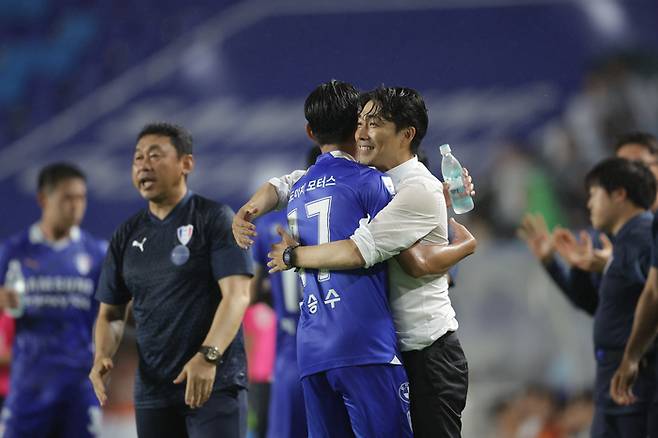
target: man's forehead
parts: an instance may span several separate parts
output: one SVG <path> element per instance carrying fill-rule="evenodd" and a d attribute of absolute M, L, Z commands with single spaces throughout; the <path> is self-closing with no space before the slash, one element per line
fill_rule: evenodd
<path fill-rule="evenodd" d="M 654 157 L 646 146 L 638 143 L 627 143 L 619 148 L 617 151 L 617 156 L 624 158 L 628 160 L 643 161 L 655 161 L 655 157 Z"/>
<path fill-rule="evenodd" d="M 381 112 L 382 106 L 371 100 L 366 103 L 361 110 L 360 117 L 365 118 L 382 118 Z"/>
<path fill-rule="evenodd" d="M 144 136 L 139 139 L 136 145 L 135 149 L 144 151 L 156 148 L 162 149 L 168 146 L 174 147 L 171 140 L 168 136 L 149 134 Z"/>

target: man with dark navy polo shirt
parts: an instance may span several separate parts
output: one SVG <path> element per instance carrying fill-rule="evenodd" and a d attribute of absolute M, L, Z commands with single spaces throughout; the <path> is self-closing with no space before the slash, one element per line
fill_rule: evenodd
<path fill-rule="evenodd" d="M 252 269 L 249 254 L 237 246 L 231 234 L 232 211 L 229 207 L 209 200 L 189 191 L 185 180 L 194 167 L 191 136 L 181 127 L 165 123 L 146 125 L 139 135 L 132 164 L 132 180 L 140 195 L 148 201 L 148 206 L 121 225 L 113 235 L 100 279 L 97 297 L 101 304 L 95 330 L 96 354 L 90 375 L 97 397 L 103 405 L 107 399 L 105 381 L 113 366 L 112 357 L 120 342 L 126 305 L 132 299 L 139 356 L 139 365 L 135 386 L 135 397 L 137 432 L 140 437 L 244 437 L 246 433 L 246 361 L 240 324 L 249 301 L 249 285 Z"/>
<path fill-rule="evenodd" d="M 609 394 L 610 379 L 622 359 L 624 347 L 630 335 L 635 308 L 647 278 L 651 257 L 651 227 L 653 216 L 649 210 L 656 196 L 656 182 L 654 176 L 645 165 L 620 158 L 611 158 L 600 163 L 591 170 L 586 178 L 586 185 L 589 191 L 588 207 L 592 224 L 594 228 L 611 236 L 613 245 L 612 256 L 605 268 L 597 291 L 591 282 L 583 281 L 580 291 L 583 297 L 591 297 L 594 320 L 594 344 L 597 364 L 595 398 L 595 412 L 591 437 L 613 437 L 630 438 L 646 436 L 650 403 L 655 387 L 654 354 L 646 356 L 635 387 L 639 403 L 629 406 L 620 406 L 614 403 Z M 589 273 L 575 269 L 573 275 L 588 278 Z"/>

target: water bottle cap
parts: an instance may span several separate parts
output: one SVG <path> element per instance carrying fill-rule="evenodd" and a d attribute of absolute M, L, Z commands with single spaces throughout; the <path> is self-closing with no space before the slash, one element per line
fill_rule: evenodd
<path fill-rule="evenodd" d="M 440 151 L 442 155 L 445 155 L 451 152 L 451 149 L 449 144 L 444 144 L 440 146 Z"/>

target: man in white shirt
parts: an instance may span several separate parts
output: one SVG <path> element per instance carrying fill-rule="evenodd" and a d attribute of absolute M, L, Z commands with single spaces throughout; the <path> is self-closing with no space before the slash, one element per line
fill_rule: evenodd
<path fill-rule="evenodd" d="M 273 271 L 292 268 L 351 269 L 370 266 L 389 259 L 390 303 L 409 380 L 412 422 L 415 437 L 457 437 L 461 435 L 461 413 L 465 405 L 468 382 L 466 359 L 455 333 L 458 325 L 448 294 L 448 279 L 443 269 L 439 269 L 430 255 L 424 268 L 413 272 L 414 276 L 408 275 L 403 268 L 405 255 L 399 253 L 420 241 L 416 248 L 445 250 L 448 243 L 447 211 L 442 184 L 417 160 L 416 152 L 427 129 L 427 111 L 421 96 L 414 90 L 407 88 L 379 88 L 365 95 L 367 100 L 360 115 L 356 134 L 358 159 L 386 172 L 393 180 L 397 193 L 393 200 L 370 221 L 363 220 L 351 238 L 316 246 L 300 247 L 290 236 L 283 234 L 284 241 L 274 247 L 269 265 Z"/>

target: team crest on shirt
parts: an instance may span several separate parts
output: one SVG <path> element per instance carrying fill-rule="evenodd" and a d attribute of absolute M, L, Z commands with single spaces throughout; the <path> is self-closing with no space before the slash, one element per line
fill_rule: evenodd
<path fill-rule="evenodd" d="M 177 232 L 177 236 L 180 243 L 185 246 L 188 244 L 191 239 L 193 232 L 194 227 L 190 224 L 184 226 L 178 227 Z"/>
<path fill-rule="evenodd" d="M 399 396 L 402 401 L 406 403 L 410 403 L 409 388 L 409 383 L 407 382 L 403 382 L 399 388 Z"/>
<path fill-rule="evenodd" d="M 91 258 L 88 254 L 84 253 L 79 253 L 75 258 L 75 265 L 80 275 L 85 276 L 90 272 L 92 264 Z"/>

